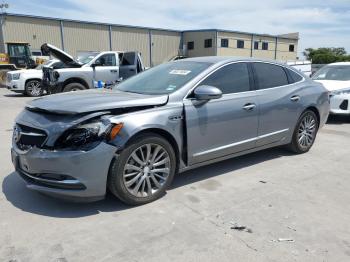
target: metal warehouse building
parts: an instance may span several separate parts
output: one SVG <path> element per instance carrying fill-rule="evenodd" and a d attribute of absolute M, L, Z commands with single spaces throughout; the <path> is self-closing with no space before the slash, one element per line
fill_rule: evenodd
<path fill-rule="evenodd" d="M 41 45 L 46 42 L 50 43 L 75 56 L 82 52 L 111 50 L 140 51 L 146 66 L 152 66 L 167 61 L 177 55 L 185 55 L 190 57 L 214 55 L 225 56 L 251 56 L 285 61 L 290 60 L 295 60 L 297 56 L 298 33 L 279 35 L 256 34 L 250 33 L 215 29 L 182 31 L 134 26 L 89 22 L 15 14 L 2 14 L 0 33 L 0 52 L 7 52 L 5 42 L 26 42 L 30 43 L 32 50 L 39 50 Z"/>

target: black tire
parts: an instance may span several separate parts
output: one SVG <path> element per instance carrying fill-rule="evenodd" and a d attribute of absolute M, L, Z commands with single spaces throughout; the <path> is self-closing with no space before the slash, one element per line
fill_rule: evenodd
<path fill-rule="evenodd" d="M 287 146 L 289 150 L 295 153 L 300 154 L 308 152 L 312 146 L 316 138 L 319 126 L 319 122 L 317 117 L 315 113 L 311 110 L 306 110 L 300 117 L 295 128 L 292 139 L 291 143 Z M 310 141 L 308 140 L 304 141 L 305 143 L 300 142 L 301 136 L 303 136 L 302 132 L 303 126 L 302 128 L 303 122 L 308 118 L 309 118 L 311 122 L 310 123 L 312 122 L 314 126 L 313 130 L 306 128 L 308 133 L 303 135 L 309 137 L 305 139 L 310 139 Z M 311 138 L 312 135 L 312 140 Z"/>
<path fill-rule="evenodd" d="M 132 140 L 120 154 L 120 155 L 113 160 L 109 172 L 107 186 L 111 192 L 123 202 L 130 205 L 140 205 L 148 203 L 158 199 L 163 196 L 170 185 L 177 170 L 176 163 L 176 156 L 174 150 L 168 141 L 161 136 L 153 133 L 147 133 L 139 136 Z M 169 158 L 170 172 L 164 180 L 161 188 L 157 189 L 157 191 L 146 196 L 136 196 L 130 192 L 126 185 L 126 181 L 124 177 L 125 167 L 129 160 L 131 162 L 132 154 L 141 148 L 147 145 L 161 146 L 166 152 Z M 143 178 L 149 174 L 144 171 L 136 171 L 137 175 L 134 176 L 140 176 L 135 183 L 138 184 L 142 179 L 147 180 Z M 152 185 L 156 186 L 150 177 L 147 182 L 151 181 Z M 148 186 L 145 180 L 145 185 L 143 189 Z M 157 153 L 153 152 L 156 156 L 160 150 Z M 152 171 L 148 171 L 150 175 Z M 135 184 L 134 191 L 136 186 Z"/>
<path fill-rule="evenodd" d="M 25 85 L 25 94 L 28 96 L 33 97 L 37 97 L 42 96 L 43 92 L 43 90 L 41 86 L 41 81 L 37 80 L 29 80 Z"/>
<path fill-rule="evenodd" d="M 83 85 L 79 83 L 70 83 L 68 84 L 64 87 L 63 92 L 77 91 L 86 89 L 87 88 Z"/>

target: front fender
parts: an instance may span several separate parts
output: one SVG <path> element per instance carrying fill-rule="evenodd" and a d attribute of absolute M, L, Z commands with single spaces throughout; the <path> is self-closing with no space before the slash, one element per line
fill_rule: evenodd
<path fill-rule="evenodd" d="M 180 155 L 182 155 L 184 140 L 184 135 L 183 104 L 177 104 L 172 106 L 166 105 L 167 106 L 153 108 L 139 111 L 122 115 L 115 116 L 108 119 L 113 123 L 123 123 L 123 127 L 117 137 L 113 141 L 109 142 L 113 144 L 119 149 L 123 149 L 130 139 L 131 139 L 141 132 L 151 130 L 155 132 L 159 131 L 160 133 L 165 132 L 170 135 L 176 142 Z M 179 116 L 175 119 L 174 116 Z"/>
<path fill-rule="evenodd" d="M 64 85 L 71 82 L 84 82 L 87 87 L 92 88 L 92 85 L 93 73 L 90 68 L 86 68 L 82 67 L 83 68 L 68 68 L 58 69 L 54 70 L 59 73 L 59 77 L 56 82 L 63 84 Z"/>

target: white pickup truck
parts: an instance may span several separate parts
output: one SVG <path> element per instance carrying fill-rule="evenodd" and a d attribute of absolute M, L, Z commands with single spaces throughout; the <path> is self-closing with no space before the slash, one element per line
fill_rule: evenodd
<path fill-rule="evenodd" d="M 61 61 L 57 60 L 49 60 L 44 63 L 39 65 L 33 69 L 24 69 L 12 71 L 7 72 L 6 77 L 6 88 L 14 92 L 25 94 L 25 95 L 34 97 L 42 95 L 43 91 L 41 87 L 42 76 L 43 74 L 42 70 L 43 66 L 47 66 L 56 69 L 62 68 L 65 65 Z"/>
<path fill-rule="evenodd" d="M 70 55 L 50 44 L 43 44 L 41 48 L 43 54 L 53 56 L 65 64 L 65 68 L 59 69 L 55 69 L 51 67 L 43 67 L 43 79 L 42 84 L 49 94 L 54 93 L 73 91 L 87 89 L 95 88 L 95 82 L 101 81 L 110 85 L 128 78 L 145 70 L 140 53 L 132 51 L 133 52 L 106 51 L 102 52 L 90 53 L 76 60 Z"/>

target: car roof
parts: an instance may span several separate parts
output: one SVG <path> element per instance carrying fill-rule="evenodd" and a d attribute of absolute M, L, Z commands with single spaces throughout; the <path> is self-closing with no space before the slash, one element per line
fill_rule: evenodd
<path fill-rule="evenodd" d="M 331 66 L 336 66 L 341 65 L 350 66 L 350 62 L 338 62 L 329 64 L 327 65 Z"/>
<path fill-rule="evenodd" d="M 222 64 L 232 62 L 244 61 L 257 62 L 267 62 L 276 64 L 284 66 L 289 66 L 284 63 L 273 60 L 265 59 L 250 57 L 228 56 L 206 56 L 204 57 L 196 57 L 188 58 L 180 60 L 179 61 L 187 61 L 199 62 L 217 64 Z M 178 61 L 174 61 L 174 62 L 178 62 Z"/>

